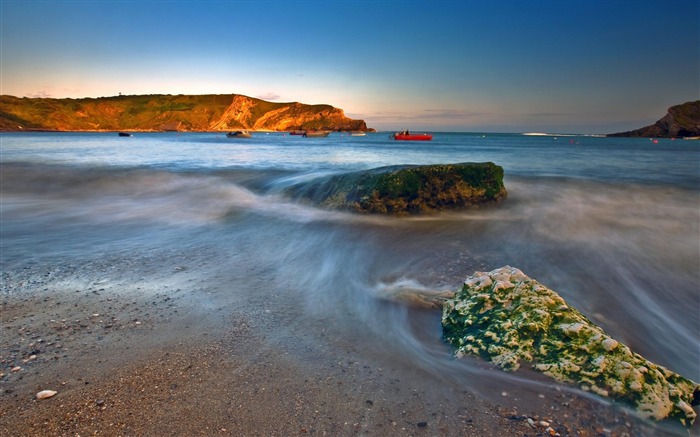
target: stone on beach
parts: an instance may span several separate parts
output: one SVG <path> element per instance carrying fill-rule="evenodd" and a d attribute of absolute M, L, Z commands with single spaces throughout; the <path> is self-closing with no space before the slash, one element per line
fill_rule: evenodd
<path fill-rule="evenodd" d="M 36 394 L 36 399 L 39 400 L 49 399 L 57 394 L 57 391 L 49 390 L 42 390 Z"/>
<path fill-rule="evenodd" d="M 462 289 L 444 303 L 442 319 L 444 339 L 454 347 L 457 358 L 467 354 L 479 355 L 506 370 L 517 370 L 522 360 L 533 363 L 533 368 L 561 381 L 576 384 L 583 389 L 634 406 L 642 417 L 660 420 L 674 418 L 689 427 L 698 415 L 691 406 L 700 402 L 700 385 L 646 359 L 612 338 L 578 311 L 570 306 L 555 292 L 525 275 L 518 269 L 507 266 L 490 272 L 477 272 L 466 280 Z"/>

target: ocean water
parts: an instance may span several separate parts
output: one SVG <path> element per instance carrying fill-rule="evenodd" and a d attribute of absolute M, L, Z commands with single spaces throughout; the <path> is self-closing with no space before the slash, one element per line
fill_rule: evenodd
<path fill-rule="evenodd" d="M 433 142 L 399 142 L 388 139 L 388 133 L 370 133 L 361 138 L 333 132 L 328 138 L 306 138 L 275 133 L 254 135 L 252 139 L 229 139 L 218 133 L 137 133 L 129 139 L 106 133 L 4 133 L 0 135 L 0 266 L 4 274 L 3 293 L 22 293 L 23 287 L 12 282 L 13 273 L 32 266 L 76 265 L 117 255 L 147 260 L 133 280 L 147 282 L 150 272 L 172 272 L 179 264 L 200 275 L 209 292 L 202 299 L 222 299 L 250 306 L 270 297 L 283 323 L 274 342 L 333 326 L 334 332 L 368 351 L 390 349 L 403 361 L 439 374 L 454 374 L 455 381 L 482 390 L 494 378 L 525 386 L 531 382 L 516 374 L 485 370 L 478 359 L 454 361 L 440 338 L 440 313 L 388 303 L 383 297 L 404 289 L 431 291 L 456 290 L 468 275 L 510 265 L 558 292 L 562 297 L 614 337 L 648 359 L 700 382 L 700 141 L 546 135 L 436 133 Z M 326 210 L 285 197 L 285 188 L 295 184 L 310 184 L 331 174 L 390 165 L 477 162 L 491 161 L 503 167 L 508 198 L 498 206 L 423 217 L 377 217 Z"/>

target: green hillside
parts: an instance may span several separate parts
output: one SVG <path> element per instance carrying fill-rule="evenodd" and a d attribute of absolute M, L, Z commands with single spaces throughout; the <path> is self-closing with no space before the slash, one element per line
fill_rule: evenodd
<path fill-rule="evenodd" d="M 215 131 L 235 129 L 281 130 L 323 128 L 334 130 L 368 130 L 363 120 L 352 120 L 344 116 L 343 111 L 328 105 L 308 105 L 297 103 L 276 103 L 234 94 L 221 95 L 141 95 L 75 99 L 19 98 L 12 96 L 0 96 L 0 130 L 9 131 L 36 130 L 83 131 L 165 131 L 169 130 L 188 131 Z"/>

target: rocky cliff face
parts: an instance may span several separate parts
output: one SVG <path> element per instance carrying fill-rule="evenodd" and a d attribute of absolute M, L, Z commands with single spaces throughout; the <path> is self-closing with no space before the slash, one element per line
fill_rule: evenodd
<path fill-rule="evenodd" d="M 356 120 L 346 117 L 342 110 L 329 105 L 309 105 L 296 102 L 288 103 L 275 103 L 240 95 L 211 95 L 195 96 L 149 95 L 145 96 L 121 96 L 92 99 L 41 99 L 0 96 L 0 130 L 11 131 L 27 130 L 104 131 L 127 130 L 146 131 L 223 131 L 244 129 L 251 130 L 281 131 L 302 129 L 370 131 L 363 120 Z"/>
<path fill-rule="evenodd" d="M 668 113 L 662 118 L 652 125 L 631 131 L 611 134 L 607 136 L 620 137 L 691 137 L 700 136 L 700 100 L 697 100 L 674 106 L 668 109 Z"/>

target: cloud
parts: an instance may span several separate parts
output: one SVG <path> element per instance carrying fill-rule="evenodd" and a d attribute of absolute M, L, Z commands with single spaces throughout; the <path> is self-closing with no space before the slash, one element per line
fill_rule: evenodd
<path fill-rule="evenodd" d="M 26 96 L 30 98 L 53 98 L 53 96 L 50 92 L 43 90 L 41 90 L 34 93 L 28 93 Z"/>
<path fill-rule="evenodd" d="M 439 119 L 462 120 L 485 116 L 494 115 L 486 112 L 480 112 L 457 109 L 429 109 L 424 111 L 424 113 L 415 116 L 419 118 Z"/>
<path fill-rule="evenodd" d="M 56 87 L 49 85 L 42 85 L 39 90 L 33 92 L 29 92 L 23 95 L 29 98 L 48 98 L 52 99 L 69 98 L 85 98 L 84 91 L 78 88 L 68 88 L 56 89 Z"/>
<path fill-rule="evenodd" d="M 561 113 L 525 113 L 527 114 L 522 114 L 528 117 L 535 117 L 539 118 L 543 117 L 547 118 L 552 117 L 557 117 L 570 116 L 575 114 Z"/>
<path fill-rule="evenodd" d="M 405 121 L 420 120 L 434 120 L 457 121 L 461 120 L 465 121 L 481 117 L 487 117 L 493 115 L 492 113 L 471 111 L 458 109 L 429 109 L 421 112 L 380 112 L 365 116 L 377 120 L 392 120 Z"/>
<path fill-rule="evenodd" d="M 280 96 L 274 93 L 270 92 L 261 95 L 257 95 L 256 98 L 263 100 L 270 101 L 272 101 L 280 99 Z"/>

